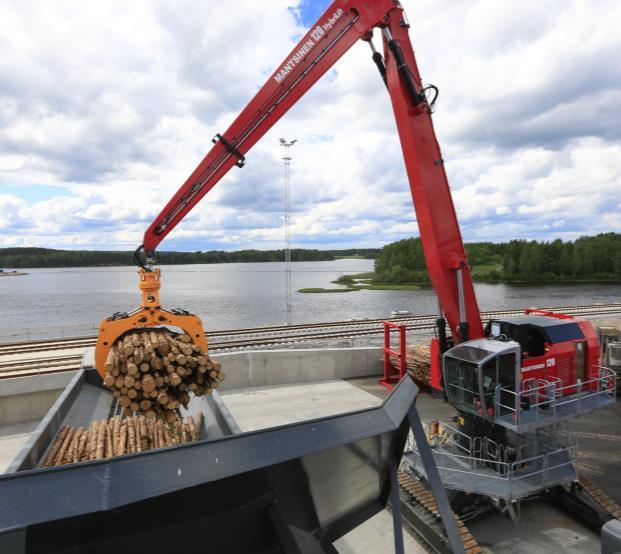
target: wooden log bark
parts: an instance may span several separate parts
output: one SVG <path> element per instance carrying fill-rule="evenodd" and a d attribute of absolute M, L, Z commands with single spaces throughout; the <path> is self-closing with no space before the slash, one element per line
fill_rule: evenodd
<path fill-rule="evenodd" d="M 133 418 L 134 420 L 133 428 L 134 432 L 134 441 L 136 449 L 136 452 L 142 452 L 141 435 L 139 425 L 139 417 L 137 416 Z"/>
<path fill-rule="evenodd" d="M 127 363 L 127 374 L 130 376 L 136 376 L 139 372 L 138 366 L 137 366 L 135 360 L 131 362 Z"/>
<path fill-rule="evenodd" d="M 86 445 L 87 445 L 90 433 L 86 428 L 80 438 L 80 442 L 78 446 L 78 450 L 77 454 L 78 458 L 78 462 L 85 460 L 86 449 Z"/>
<path fill-rule="evenodd" d="M 57 453 L 53 463 L 53 465 L 58 465 L 62 463 L 66 454 L 66 452 L 72 440 L 75 433 L 75 429 L 69 428 L 67 433 L 65 436 L 60 448 Z"/>
<path fill-rule="evenodd" d="M 120 455 L 120 443 L 121 423 L 121 419 L 118 415 L 113 418 L 112 429 L 112 440 L 113 444 L 112 447 L 114 456 Z"/>
<path fill-rule="evenodd" d="M 99 424 L 97 430 L 97 437 L 95 457 L 96 460 L 99 460 L 103 458 L 105 453 L 105 444 L 107 432 L 107 424 L 106 420 L 102 420 Z"/>
<path fill-rule="evenodd" d="M 98 428 L 98 421 L 93 421 L 89 429 L 89 437 L 87 442 L 85 456 L 84 455 L 85 460 L 91 460 L 95 459 L 96 444 L 97 440 Z"/>
<path fill-rule="evenodd" d="M 108 458 L 114 456 L 113 447 L 112 428 L 110 421 L 106 426 L 106 430 L 105 453 L 105 457 Z"/>
<path fill-rule="evenodd" d="M 121 395 L 118 400 L 119 404 L 124 408 L 126 408 L 130 406 L 131 402 L 130 398 L 128 396 L 122 395 Z"/>
<path fill-rule="evenodd" d="M 134 347 L 131 341 L 131 339 L 130 335 L 125 335 L 123 338 L 123 346 L 122 350 L 125 356 L 130 356 L 132 355 L 134 351 Z"/>
<path fill-rule="evenodd" d="M 198 439 L 198 434 L 194 420 L 192 416 L 189 416 L 187 419 L 188 427 L 192 442 L 193 441 L 197 441 Z"/>
<path fill-rule="evenodd" d="M 127 427 L 127 453 L 132 453 L 136 452 L 136 447 L 134 427 L 134 418 L 130 417 L 126 419 Z"/>
<path fill-rule="evenodd" d="M 200 440 L 204 417 L 202 413 L 184 418 L 180 417 L 176 409 L 171 408 L 172 403 L 179 401 L 174 400 L 159 408 L 159 417 L 152 411 L 154 417 L 150 418 L 143 415 L 129 415 L 123 419 L 119 415 L 106 420 L 94 421 L 88 429 L 81 427 L 75 429 L 65 426 L 59 432 L 44 463 L 44 467 L 91 460 L 98 460 L 135 452 L 140 452 L 154 448 L 160 448 Z"/>
<path fill-rule="evenodd" d="M 115 346 L 113 346 L 108 352 L 104 366 L 104 371 L 107 372 L 111 372 L 114 368 L 114 358 Z"/>
<path fill-rule="evenodd" d="M 158 345 L 157 349 L 160 355 L 165 356 L 167 356 L 170 352 L 170 346 L 169 344 L 163 335 L 158 335 L 157 337 Z"/>
<path fill-rule="evenodd" d="M 68 454 L 68 463 L 76 463 L 80 461 L 79 452 L 82 435 L 85 433 L 84 427 L 79 427 L 76 432 L 74 437 L 70 457 Z"/>
<path fill-rule="evenodd" d="M 144 416 L 139 416 L 139 427 L 141 450 L 143 451 L 151 449 L 151 440 L 148 431 L 146 419 Z"/>
<path fill-rule="evenodd" d="M 173 422 L 173 415 L 168 411 L 177 409 L 181 405 L 187 407 L 192 395 L 200 396 L 212 393 L 224 378 L 220 363 L 212 359 L 196 345 L 192 344 L 189 335 L 178 335 L 166 329 L 157 330 L 139 330 L 128 333 L 110 350 L 117 353 L 116 361 L 112 354 L 107 358 L 109 363 L 119 375 L 105 374 L 104 384 L 109 387 L 125 414 L 153 412 L 157 416 Z M 142 402 L 147 399 L 150 403 Z"/>
<path fill-rule="evenodd" d="M 63 443 L 70 428 L 67 426 L 63 426 L 60 431 L 57 435 L 54 442 L 44 463 L 42 467 L 48 467 L 52 466 L 57 455 Z"/>

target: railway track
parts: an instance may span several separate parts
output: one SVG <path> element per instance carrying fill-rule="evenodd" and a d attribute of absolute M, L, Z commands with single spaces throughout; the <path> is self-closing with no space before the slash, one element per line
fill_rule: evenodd
<path fill-rule="evenodd" d="M 262 348 L 306 342 L 318 342 L 365 337 L 383 333 L 383 319 L 367 319 L 285 326 L 272 326 L 233 330 L 216 331 L 208 333 L 210 351 L 217 352 L 253 348 Z M 78 369 L 84 348 L 95 346 L 96 336 L 84 336 L 64 339 L 52 339 L 26 342 L 0 343 L 0 378 L 22 376 L 34 373 L 50 373 Z M 554 307 L 546 310 L 578 316 L 593 317 L 601 317 L 621 314 L 621 303 L 614 304 Z M 431 331 L 434 327 L 436 316 L 431 315 L 389 318 L 392 322 L 405 325 L 408 331 L 413 332 Z M 2 358 L 15 355 L 48 353 L 62 350 L 78 352 L 55 357 L 43 357 L 2 362 Z M 481 313 L 484 319 L 520 315 L 524 310 L 498 310 Z"/>
<path fill-rule="evenodd" d="M 399 484 L 407 499 L 401 501 L 406 503 L 406 510 L 403 514 L 405 519 L 433 551 L 444 554 L 450 552 L 447 540 L 444 534 L 444 528 L 441 522 L 440 514 L 433 493 L 420 481 L 405 471 L 401 471 L 398 475 Z M 458 532 L 466 554 L 483 554 L 483 550 L 460 517 L 454 514 Z"/>
<path fill-rule="evenodd" d="M 210 331 L 208 335 L 211 342 L 216 338 L 232 338 L 245 336 L 270 337 L 283 334 L 290 335 L 304 335 L 319 330 L 371 329 L 375 331 L 382 326 L 383 321 L 388 320 L 395 323 L 410 325 L 424 323 L 433 325 L 436 315 L 422 315 L 390 318 L 360 319 L 331 322 L 300 324 L 285 326 L 268 326 L 230 330 Z M 59 339 L 53 339 L 0 343 L 0 356 L 20 353 L 93 346 L 96 340 L 93 335 Z M 600 316 L 621 314 L 621 303 L 601 305 L 568 306 L 543 308 L 550 311 L 579 316 Z M 499 310 L 482 312 L 482 318 L 486 319 L 494 317 L 519 315 L 523 313 L 522 308 L 513 310 Z"/>
<path fill-rule="evenodd" d="M 418 476 L 407 471 L 400 471 L 398 475 L 399 484 L 402 492 L 401 499 L 402 512 L 405 520 L 432 551 L 441 554 L 448 554 L 450 550 L 438 508 L 433 494 Z M 603 521 L 621 517 L 621 506 L 613 500 L 592 481 L 582 474 L 578 481 L 580 494 L 584 494 L 601 509 L 600 517 L 604 518 L 595 526 L 600 527 Z M 483 550 L 481 546 L 458 515 L 454 514 L 458 532 L 466 554 L 482 554 Z M 584 515 L 576 514 L 579 520 Z"/>

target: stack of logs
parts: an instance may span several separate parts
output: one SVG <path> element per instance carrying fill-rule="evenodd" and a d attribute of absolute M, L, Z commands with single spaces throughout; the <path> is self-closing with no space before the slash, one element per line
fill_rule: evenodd
<path fill-rule="evenodd" d="M 406 347 L 406 368 L 411 377 L 418 381 L 428 385 L 430 382 L 431 354 L 429 345 L 425 344 Z M 395 368 L 400 368 L 400 363 L 397 356 L 391 356 L 391 362 Z"/>
<path fill-rule="evenodd" d="M 45 467 L 95 460 L 179 444 L 198 440 L 203 422 L 203 415 L 199 413 L 196 423 L 192 417 L 168 422 L 153 418 L 147 418 L 143 415 L 123 418 L 116 416 L 106 420 L 94 421 L 87 430 L 82 426 L 77 429 L 67 426 L 63 427 L 57 436 L 43 465 Z"/>
<path fill-rule="evenodd" d="M 213 360 L 196 345 L 193 345 L 189 336 L 184 334 L 175 334 L 166 329 L 132 331 L 118 339 L 109 352 L 105 364 L 104 384 L 109 387 L 123 409 L 124 416 L 140 412 L 151 418 L 156 416 L 174 422 L 178 416 L 177 411 L 180 406 L 187 407 L 191 393 L 198 396 L 212 393 L 224 378 L 224 374 L 219 363 Z"/>

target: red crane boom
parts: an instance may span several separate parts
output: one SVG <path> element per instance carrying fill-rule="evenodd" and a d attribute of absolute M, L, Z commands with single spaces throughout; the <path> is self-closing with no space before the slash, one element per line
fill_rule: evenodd
<path fill-rule="evenodd" d="M 374 28 L 382 29 L 384 57 L 375 52 L 373 58 L 380 69 L 390 95 L 398 130 L 429 275 L 456 342 L 483 336 L 483 329 L 441 153 L 434 133 L 430 107 L 423 88 L 408 33 L 408 25 L 402 8 L 396 1 L 384 0 L 365 2 L 358 0 L 335 0 L 277 68 L 260 90 L 225 132 L 214 137 L 212 148 L 146 231 L 142 247 L 148 260 L 154 258 L 158 244 L 218 182 L 234 166 L 243 166 L 247 152 L 355 42 L 361 39 L 370 42 Z"/>

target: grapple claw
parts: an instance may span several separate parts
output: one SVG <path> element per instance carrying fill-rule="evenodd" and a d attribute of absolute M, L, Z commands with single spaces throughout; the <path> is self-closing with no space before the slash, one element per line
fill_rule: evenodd
<path fill-rule="evenodd" d="M 97 371 L 103 378 L 105 374 L 104 368 L 108 353 L 119 337 L 132 330 L 153 327 L 170 326 L 179 328 L 191 337 L 193 343 L 199 346 L 203 352 L 207 353 L 207 341 L 202 322 L 199 317 L 182 310 L 176 310 L 170 311 L 162 308 L 159 302 L 160 277 L 161 277 L 160 269 L 148 270 L 142 267 L 138 272 L 140 279 L 139 284 L 142 294 L 142 302 L 140 308 L 126 314 L 117 314 L 103 320 L 100 325 L 95 351 L 95 362 Z"/>

